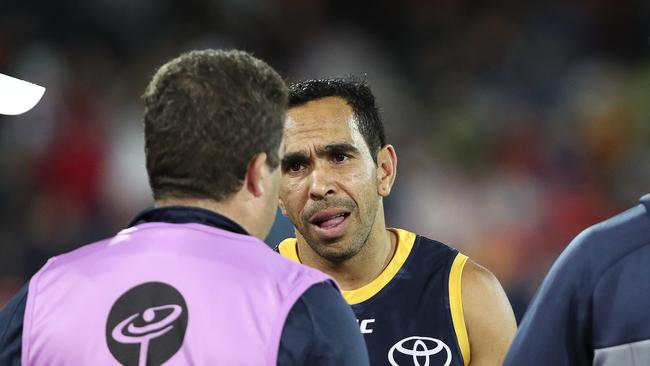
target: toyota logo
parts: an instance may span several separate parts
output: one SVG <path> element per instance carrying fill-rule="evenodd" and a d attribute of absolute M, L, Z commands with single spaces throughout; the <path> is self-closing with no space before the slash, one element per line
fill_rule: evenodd
<path fill-rule="evenodd" d="M 413 336 L 404 339 L 395 344 L 390 350 L 388 354 L 389 363 L 393 366 L 430 366 L 431 358 L 440 359 L 440 363 L 431 366 L 449 366 L 452 359 L 451 350 L 445 343 L 438 339 L 427 337 Z M 395 360 L 396 352 L 398 357 L 399 363 Z M 409 360 L 408 364 L 405 363 L 405 360 Z M 424 360 L 424 364 L 419 362 Z M 437 358 L 434 356 L 440 354 Z M 443 349 L 446 354 L 442 353 Z M 441 362 L 447 360 L 443 363 Z"/>

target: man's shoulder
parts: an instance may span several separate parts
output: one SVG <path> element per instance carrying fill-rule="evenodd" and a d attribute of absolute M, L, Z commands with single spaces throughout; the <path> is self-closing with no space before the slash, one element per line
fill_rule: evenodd
<path fill-rule="evenodd" d="M 413 234 L 416 236 L 415 241 L 417 245 L 428 251 L 442 251 L 447 252 L 453 254 L 457 253 L 458 251 L 455 247 L 449 244 L 433 239 L 427 237 L 423 235 L 417 234 Z"/>
<path fill-rule="evenodd" d="M 510 305 L 503 289 L 497 278 L 487 269 L 460 252 L 455 248 L 440 241 L 431 239 L 422 235 L 417 235 L 412 255 L 406 265 L 414 272 L 424 273 L 420 277 L 430 279 L 433 273 L 444 276 L 448 306 L 457 342 L 463 359 L 469 363 L 472 358 L 483 359 L 486 348 L 499 354 L 505 354 L 508 345 L 516 329 L 516 323 Z M 470 343 L 470 337 L 473 333 L 474 335 Z M 490 342 L 483 342 L 487 338 Z"/>
<path fill-rule="evenodd" d="M 463 257 L 463 255 L 453 246 L 425 236 L 400 229 L 396 229 L 411 236 L 411 238 L 407 240 L 400 240 L 401 243 L 408 243 L 412 241 L 413 250 L 412 251 L 411 260 L 415 260 L 430 263 L 433 261 L 449 261 L 450 264 L 457 257 Z"/>
<path fill-rule="evenodd" d="M 608 266 L 642 247 L 650 245 L 650 216 L 649 212 L 650 204 L 650 195 L 646 195 L 642 199 L 640 204 L 606 220 L 590 227 L 582 232 L 571 242 L 562 256 L 572 258 L 572 266 L 582 263 L 599 268 Z"/>
<path fill-rule="evenodd" d="M 552 266 L 540 290 L 543 292 L 545 288 L 552 287 L 556 293 L 564 292 L 571 293 L 578 293 L 587 298 L 592 291 L 600 276 L 627 256 L 632 255 L 640 248 L 650 245 L 650 240 L 648 234 L 650 230 L 650 218 L 648 214 L 647 195 L 640 204 L 604 221 L 590 227 L 579 234 L 565 249 Z"/>
<path fill-rule="evenodd" d="M 112 238 L 110 238 L 86 244 L 67 252 L 49 258 L 45 265 L 40 269 L 38 274 L 47 270 L 64 269 L 69 268 L 70 264 L 86 260 L 96 255 L 100 255 L 101 249 L 107 245 Z"/>

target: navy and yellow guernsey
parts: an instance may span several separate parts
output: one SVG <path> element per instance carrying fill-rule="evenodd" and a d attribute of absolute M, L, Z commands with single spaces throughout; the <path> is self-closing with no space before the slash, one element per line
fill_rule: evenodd
<path fill-rule="evenodd" d="M 397 235 L 397 244 L 394 256 L 380 275 L 368 284 L 358 289 L 343 292 L 343 296 L 351 306 L 357 318 L 368 348 L 371 365 L 411 366 L 416 365 L 443 366 L 467 366 L 470 361 L 469 341 L 465 325 L 461 294 L 461 276 L 467 257 L 447 245 L 401 229 L 389 229 Z M 276 249 L 283 256 L 300 263 L 295 239 L 285 239 Z"/>

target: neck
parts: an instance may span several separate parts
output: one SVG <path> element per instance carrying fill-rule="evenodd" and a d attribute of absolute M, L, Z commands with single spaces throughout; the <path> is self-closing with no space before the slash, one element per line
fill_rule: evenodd
<path fill-rule="evenodd" d="M 236 203 L 236 198 L 234 197 L 221 201 L 217 201 L 209 199 L 177 198 L 171 198 L 156 200 L 154 204 L 155 207 L 176 206 L 199 207 L 211 211 L 226 217 L 234 221 L 245 229 L 249 233 L 254 236 L 259 237 L 257 227 L 254 222 L 250 220 L 250 216 L 243 213 Z"/>
<path fill-rule="evenodd" d="M 397 238 L 394 233 L 386 229 L 383 211 L 381 205 L 369 236 L 360 251 L 353 257 L 341 262 L 332 262 L 320 256 L 312 250 L 301 235 L 297 232 L 297 241 L 299 257 L 302 263 L 319 270 L 333 277 L 343 290 L 353 290 L 362 287 L 377 278 L 386 267 L 395 253 Z"/>

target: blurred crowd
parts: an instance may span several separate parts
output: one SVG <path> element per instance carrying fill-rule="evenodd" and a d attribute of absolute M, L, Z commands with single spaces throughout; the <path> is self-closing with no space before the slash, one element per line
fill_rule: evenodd
<path fill-rule="evenodd" d="M 455 246 L 494 272 L 505 287 L 519 318 L 550 264 L 577 233 L 588 226 L 637 203 L 638 198 L 650 189 L 650 2 L 600 0 L 525 2 L 518 1 L 416 0 L 395 1 L 257 0 L 110 0 L 62 1 L 10 0 L 0 2 L 0 71 L 48 87 L 39 106 L 23 116 L 0 118 L 0 306 L 51 256 L 120 231 L 138 211 L 151 205 L 144 164 L 141 93 L 158 66 L 182 52 L 199 48 L 235 48 L 247 50 L 270 63 L 289 81 L 356 74 L 364 77 L 375 91 L 390 141 L 398 152 L 398 176 L 394 192 L 386 203 L 389 226 L 403 227 Z M 280 215 L 267 242 L 273 246 L 293 231 L 289 222 Z"/>

